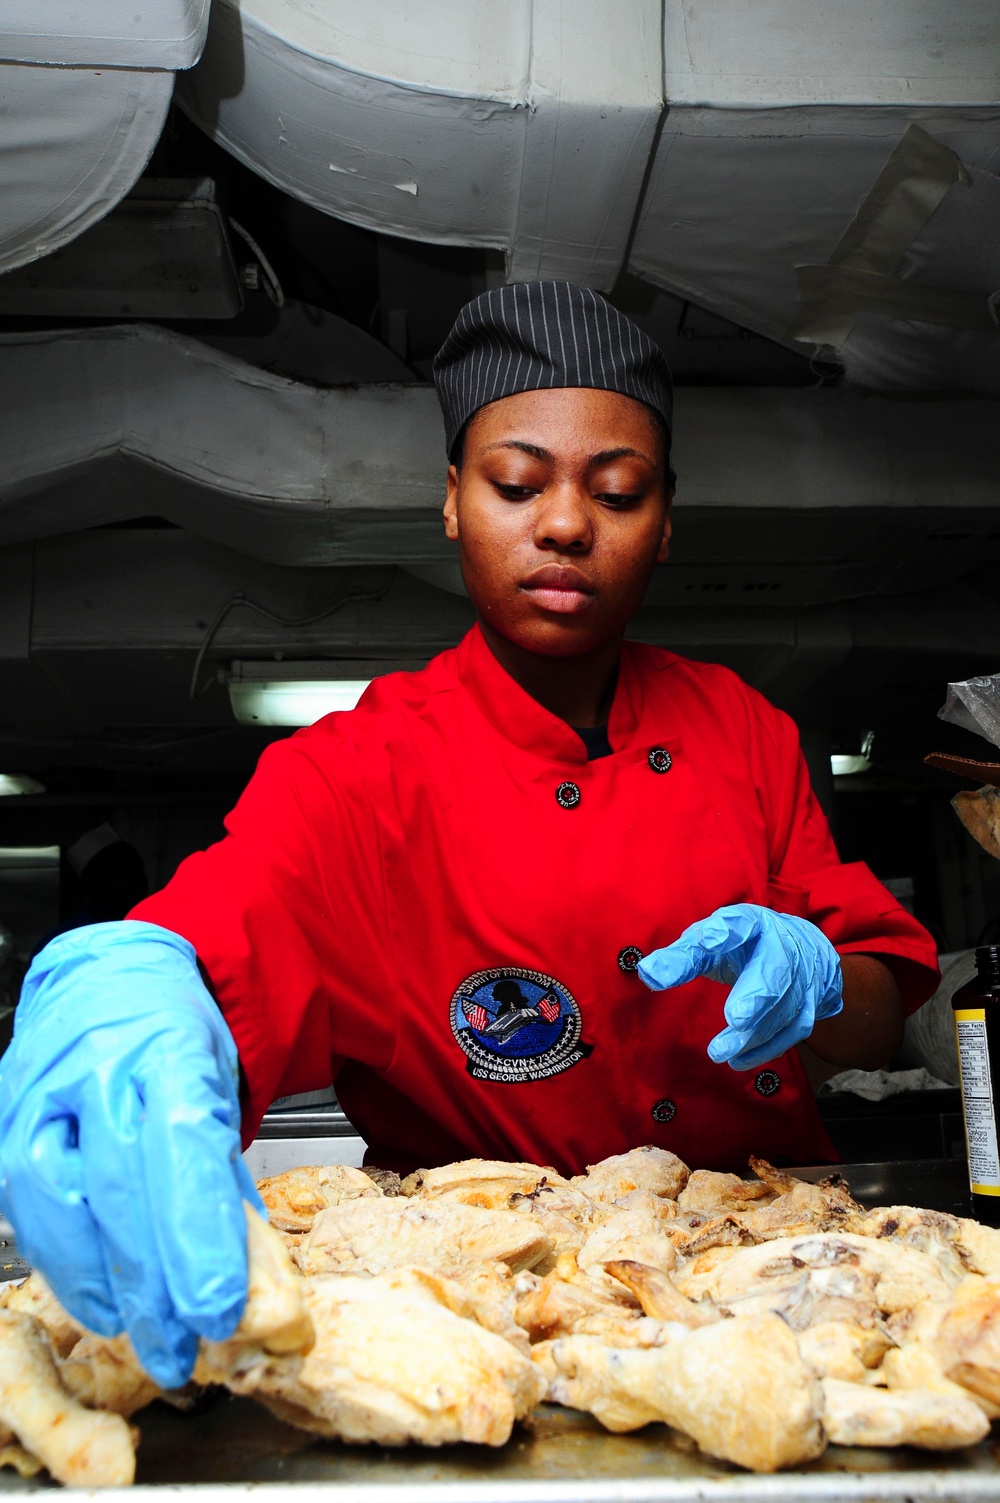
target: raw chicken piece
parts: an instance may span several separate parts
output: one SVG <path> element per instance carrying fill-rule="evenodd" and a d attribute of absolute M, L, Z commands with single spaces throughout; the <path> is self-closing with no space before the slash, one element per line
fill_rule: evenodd
<path fill-rule="evenodd" d="M 140 1365 L 128 1336 L 123 1334 L 113 1338 L 107 1338 L 88 1333 L 74 1347 L 71 1354 L 59 1364 L 60 1376 L 68 1391 L 81 1403 L 92 1409 L 108 1410 L 127 1418 L 160 1396 L 163 1392 Z"/>
<path fill-rule="evenodd" d="M 569 1185 L 554 1186 L 544 1180 L 530 1193 L 513 1193 L 509 1199 L 509 1209 L 517 1213 L 534 1217 L 539 1227 L 550 1240 L 551 1252 L 548 1258 L 536 1266 L 540 1273 L 548 1273 L 563 1253 L 577 1254 L 591 1231 L 613 1219 L 617 1213 L 617 1208 L 600 1204 Z"/>
<path fill-rule="evenodd" d="M 761 1240 L 743 1225 L 742 1217 L 736 1213 L 708 1219 L 700 1212 L 679 1212 L 676 1218 L 662 1229 L 680 1255 L 689 1261 L 710 1250 L 754 1246 Z"/>
<path fill-rule="evenodd" d="M 854 1230 L 855 1220 L 861 1210 L 843 1187 L 835 1185 L 815 1185 L 799 1180 L 789 1192 L 780 1194 L 768 1204 L 735 1215 L 735 1219 L 758 1240 L 789 1236 L 811 1231 Z"/>
<path fill-rule="evenodd" d="M 248 1292 L 246 1305 L 238 1327 L 230 1341 L 236 1344 L 258 1344 L 267 1352 L 276 1354 L 303 1353 L 309 1350 L 316 1336 L 304 1301 L 302 1280 L 296 1275 L 280 1235 L 247 1204 L 243 1202 L 247 1222 L 248 1274 Z"/>
<path fill-rule="evenodd" d="M 607 1263 L 623 1259 L 630 1259 L 669 1274 L 677 1266 L 677 1255 L 672 1244 L 655 1220 L 639 1212 L 622 1211 L 607 1223 L 591 1232 L 577 1255 L 578 1267 L 600 1288 L 623 1297 L 623 1286 L 606 1269 Z"/>
<path fill-rule="evenodd" d="M 970 1271 L 992 1278 L 1000 1276 L 1000 1229 L 991 1228 L 971 1219 L 959 1218 L 959 1240 L 968 1257 Z"/>
<path fill-rule="evenodd" d="M 455 1203 L 402 1198 L 361 1199 L 321 1212 L 301 1246 L 292 1254 L 299 1269 L 306 1274 L 333 1272 L 375 1274 L 407 1264 L 416 1264 L 450 1276 L 483 1261 L 501 1261 L 515 1271 L 535 1266 L 551 1252 L 551 1243 L 534 1219 Z"/>
<path fill-rule="evenodd" d="M 892 1391 L 826 1377 L 822 1382 L 825 1403 L 824 1423 L 830 1443 L 847 1446 L 889 1446 L 908 1445 L 937 1450 L 950 1450 L 976 1444 L 989 1432 L 989 1422 L 980 1409 L 967 1397 L 954 1397 L 920 1388 Z"/>
<path fill-rule="evenodd" d="M 607 1263 L 605 1271 L 627 1288 L 638 1300 L 644 1315 L 653 1319 L 696 1327 L 712 1323 L 721 1318 L 720 1313 L 708 1303 L 696 1304 L 681 1294 L 668 1273 L 659 1268 L 649 1266 L 633 1260 L 622 1260 Z"/>
<path fill-rule="evenodd" d="M 837 1174 L 817 1184 L 799 1180 L 761 1159 L 751 1158 L 750 1164 L 759 1177 L 756 1194 L 753 1182 L 741 1181 L 735 1176 L 695 1173 L 678 1202 L 681 1213 L 700 1213 L 703 1222 L 690 1221 L 688 1234 L 679 1230 L 676 1237 L 678 1249 L 690 1255 L 713 1245 L 731 1245 L 739 1240 L 746 1244 L 813 1231 L 843 1230 L 857 1231 L 856 1221 L 866 1213 L 851 1197 L 843 1179 Z M 719 1204 L 711 1205 L 711 1196 L 718 1193 L 722 1198 Z"/>
<path fill-rule="evenodd" d="M 694 1170 L 676 1202 L 681 1210 L 706 1212 L 712 1217 L 732 1211 L 744 1211 L 774 1198 L 774 1191 L 760 1180 L 745 1181 L 735 1174 L 704 1170 Z"/>
<path fill-rule="evenodd" d="M 300 1166 L 258 1182 L 257 1188 L 266 1207 L 271 1225 L 282 1231 L 296 1233 L 308 1232 L 316 1215 L 324 1209 L 361 1197 L 380 1197 L 383 1191 L 361 1170 L 344 1165 Z"/>
<path fill-rule="evenodd" d="M 741 1315 L 766 1309 L 780 1312 L 796 1331 L 836 1318 L 869 1327 L 879 1325 L 882 1316 L 913 1308 L 926 1300 L 945 1299 L 950 1291 L 934 1260 L 927 1254 L 887 1241 L 877 1241 L 847 1233 L 820 1233 L 809 1236 L 781 1239 L 742 1249 L 707 1272 L 681 1271 L 676 1280 L 679 1289 L 690 1299 L 711 1298 L 715 1304 Z"/>
<path fill-rule="evenodd" d="M 757 1471 L 769 1472 L 817 1457 L 825 1448 L 820 1385 L 801 1358 L 792 1332 L 778 1316 L 766 1314 L 741 1320 L 726 1320 L 692 1331 L 679 1326 L 663 1328 L 662 1345 L 650 1350 L 614 1349 L 591 1337 L 572 1336 L 535 1348 L 535 1358 L 549 1377 L 549 1399 L 593 1413 L 609 1430 L 628 1431 L 658 1419 L 690 1435 L 706 1453 Z"/>
<path fill-rule="evenodd" d="M 556 1270 L 540 1278 L 532 1274 L 521 1274 L 516 1281 L 515 1319 L 529 1334 L 533 1342 L 546 1341 L 558 1336 L 584 1334 L 598 1337 L 610 1346 L 652 1345 L 646 1333 L 637 1330 L 642 1323 L 638 1310 L 624 1305 L 594 1288 L 586 1281 L 564 1277 L 571 1271 L 569 1259 L 561 1260 Z"/>
<path fill-rule="evenodd" d="M 879 1365 L 893 1343 L 886 1330 L 879 1327 L 867 1327 L 840 1320 L 831 1320 L 814 1325 L 799 1333 L 799 1349 L 805 1361 L 818 1376 L 834 1378 L 853 1383 L 884 1381 Z"/>
<path fill-rule="evenodd" d="M 973 1400 L 989 1420 L 1000 1418 L 1000 1408 L 968 1390 L 945 1376 L 932 1341 L 908 1340 L 902 1345 L 887 1352 L 877 1375 L 889 1390 L 925 1389 L 953 1398 L 958 1397 Z"/>
<path fill-rule="evenodd" d="M 512 1163 L 474 1158 L 429 1170 L 421 1170 L 402 1181 L 401 1194 L 427 1199 L 451 1201 L 491 1210 L 507 1209 L 511 1195 L 529 1194 L 541 1185 L 561 1186 L 567 1183 L 554 1169 L 527 1163 Z"/>
<path fill-rule="evenodd" d="M 880 1376 L 890 1389 L 925 1388 L 950 1397 L 962 1396 L 972 1399 L 990 1420 L 1000 1418 L 1000 1405 L 962 1385 L 946 1374 L 945 1368 L 961 1361 L 972 1366 L 989 1369 L 990 1320 L 989 1309 L 997 1300 L 997 1287 L 976 1276 L 970 1276 L 947 1301 L 927 1302 L 891 1321 L 891 1330 L 899 1345 L 887 1353 L 880 1369 Z M 959 1321 L 950 1325 L 945 1342 L 939 1345 L 939 1336 L 944 1320 L 954 1312 L 959 1315 Z M 968 1320 L 967 1309 L 970 1305 L 972 1319 Z"/>
<path fill-rule="evenodd" d="M 396 1171 L 366 1164 L 363 1171 L 381 1191 L 384 1196 L 396 1196 L 401 1194 L 402 1179 Z"/>
<path fill-rule="evenodd" d="M 625 1211 L 639 1212 L 659 1222 L 676 1220 L 678 1213 L 678 1202 L 658 1196 L 646 1189 L 635 1189 L 618 1198 L 613 1204 L 613 1208 Z M 600 1205 L 599 1201 L 590 1203 L 595 1206 Z"/>
<path fill-rule="evenodd" d="M 437 1300 L 433 1286 L 401 1271 L 376 1277 L 320 1276 L 303 1281 L 307 1306 L 317 1333 L 317 1343 L 306 1356 L 270 1357 L 260 1351 L 214 1351 L 203 1371 L 235 1392 L 254 1395 L 283 1420 L 313 1432 L 350 1441 L 400 1445 L 414 1440 L 432 1446 L 461 1440 L 500 1446 L 508 1439 L 515 1419 L 527 1413 L 544 1394 L 544 1379 L 531 1362 L 504 1339 L 459 1316 Z"/>
<path fill-rule="evenodd" d="M 133 1482 L 135 1469 L 134 1432 L 118 1414 L 85 1409 L 64 1387 L 42 1326 L 33 1316 L 0 1308 L 0 1424 L 12 1430 L 23 1448 L 41 1461 L 58 1481 L 81 1487 L 125 1486 Z"/>
<path fill-rule="evenodd" d="M 43 1468 L 42 1462 L 14 1440 L 9 1432 L 0 1427 L 0 1468 L 11 1467 L 17 1471 L 20 1477 L 27 1480 L 37 1475 Z"/>
<path fill-rule="evenodd" d="M 41 1323 L 54 1350 L 61 1357 L 66 1356 L 86 1333 L 83 1327 L 66 1312 L 39 1272 L 35 1270 L 20 1283 L 6 1283 L 0 1286 L 0 1308 L 34 1316 Z"/>
<path fill-rule="evenodd" d="M 945 1376 L 993 1406 L 1000 1406 L 1000 1282 L 972 1276 L 956 1289 L 953 1298 L 942 1311 L 932 1338 L 933 1348 Z M 928 1311 L 924 1318 L 929 1326 L 933 1320 L 934 1312 Z"/>
<path fill-rule="evenodd" d="M 1000 1231 L 968 1219 L 911 1206 L 875 1207 L 850 1228 L 862 1235 L 878 1239 L 889 1238 L 928 1253 L 934 1257 L 943 1275 L 954 1286 L 972 1273 L 988 1275 L 1000 1273 Z"/>
<path fill-rule="evenodd" d="M 463 1273 L 461 1279 L 449 1279 L 422 1268 L 398 1270 L 398 1287 L 405 1287 L 409 1284 L 430 1290 L 436 1300 L 456 1314 L 476 1322 L 485 1329 L 501 1336 L 527 1355 L 530 1345 L 526 1331 L 516 1322 L 517 1295 L 514 1280 L 505 1264 L 482 1264 Z M 530 1273 L 521 1277 L 534 1278 Z"/>
<path fill-rule="evenodd" d="M 689 1178 L 690 1170 L 676 1155 L 667 1150 L 648 1145 L 606 1159 L 595 1165 L 588 1166 L 586 1174 L 574 1177 L 570 1182 L 592 1198 L 604 1202 L 614 1202 L 634 1190 L 645 1189 L 658 1196 L 676 1200 Z"/>

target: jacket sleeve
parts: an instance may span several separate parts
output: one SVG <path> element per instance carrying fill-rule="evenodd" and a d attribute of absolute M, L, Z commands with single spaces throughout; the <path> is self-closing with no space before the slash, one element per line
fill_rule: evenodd
<path fill-rule="evenodd" d="M 841 862 L 826 818 L 813 791 L 795 723 L 754 691 L 747 689 L 753 774 L 763 802 L 769 842 L 769 905 L 801 914 L 819 926 L 841 954 L 864 953 L 878 957 L 891 969 L 901 990 L 906 1013 L 914 1012 L 932 993 L 940 980 L 936 946 L 928 931 L 895 899 L 864 862 Z"/>
<path fill-rule="evenodd" d="M 253 1138 L 264 1112 L 277 1096 L 329 1086 L 345 1056 L 381 1069 L 392 1057 L 395 1034 L 395 998 L 377 825 L 359 768 L 357 748 L 319 727 L 269 747 L 225 826 L 225 839 L 185 860 L 167 886 L 139 904 L 129 917 L 156 923 L 183 936 L 194 946 L 204 975 L 236 1040 L 246 1088 L 242 1123 L 245 1142 Z"/>

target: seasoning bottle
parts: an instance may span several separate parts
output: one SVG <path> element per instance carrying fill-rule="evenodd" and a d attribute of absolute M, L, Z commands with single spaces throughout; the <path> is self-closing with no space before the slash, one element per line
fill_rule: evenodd
<path fill-rule="evenodd" d="M 977 976 L 955 993 L 953 999 L 973 1213 L 976 1219 L 990 1226 L 1000 1226 L 1000 1151 L 997 1127 L 997 1101 L 1000 1084 L 1000 945 L 976 948 Z"/>

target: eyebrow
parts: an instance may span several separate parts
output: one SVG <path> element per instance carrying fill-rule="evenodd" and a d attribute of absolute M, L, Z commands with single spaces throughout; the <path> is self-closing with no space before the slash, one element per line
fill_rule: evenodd
<path fill-rule="evenodd" d="M 641 459 L 655 468 L 654 461 L 644 452 L 632 447 L 621 446 L 598 452 L 588 458 L 588 465 L 597 467 L 610 463 L 619 458 L 630 457 Z M 545 462 L 550 462 L 554 459 L 552 453 L 543 447 L 519 440 L 500 440 L 486 446 L 484 452 L 499 448 L 518 450 Z"/>

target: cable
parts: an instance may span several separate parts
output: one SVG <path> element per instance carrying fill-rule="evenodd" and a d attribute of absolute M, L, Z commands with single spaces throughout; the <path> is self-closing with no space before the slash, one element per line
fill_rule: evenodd
<path fill-rule="evenodd" d="M 211 678 L 199 688 L 198 682 L 205 656 L 223 622 L 231 611 L 239 606 L 255 611 L 260 615 L 288 629 L 302 629 L 318 623 L 348 604 L 381 601 L 388 592 L 396 578 L 397 568 L 393 565 L 387 583 L 377 591 L 367 592 L 354 592 L 345 596 L 316 614 L 297 620 L 290 620 L 250 599 L 244 592 L 239 592 L 227 600 L 217 613 L 206 633 L 197 653 L 189 688 L 189 698 L 194 699 L 201 696 L 212 684 Z"/>
<path fill-rule="evenodd" d="M 282 308 L 285 304 L 285 295 L 274 269 L 256 241 L 238 221 L 230 216 L 229 223 L 232 229 L 244 240 L 258 260 L 265 278 L 265 291 L 275 307 Z"/>

